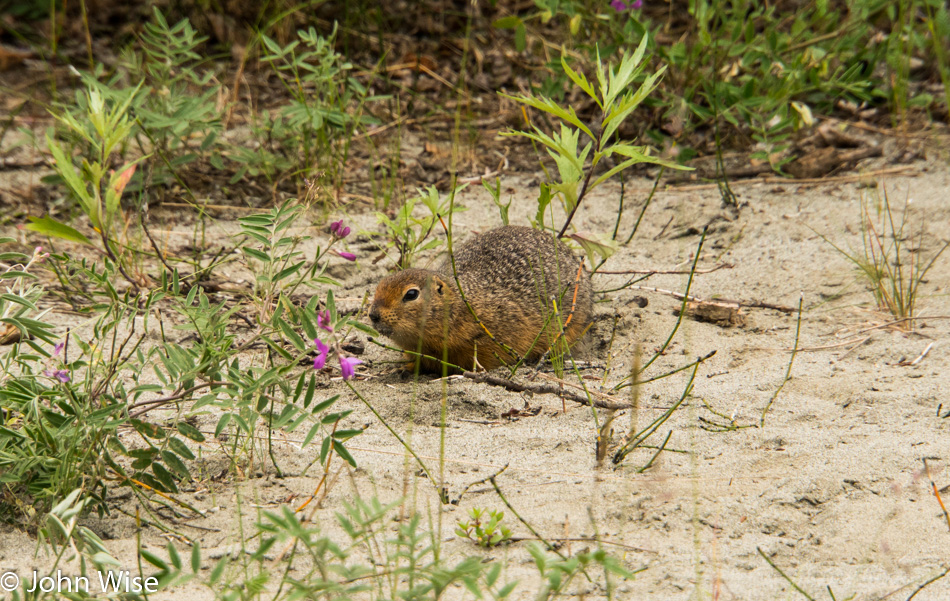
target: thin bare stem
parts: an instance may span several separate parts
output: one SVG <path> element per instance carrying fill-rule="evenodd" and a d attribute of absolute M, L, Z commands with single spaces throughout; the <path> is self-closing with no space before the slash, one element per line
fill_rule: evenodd
<path fill-rule="evenodd" d="M 763 552 L 760 547 L 755 547 L 760 556 L 781 576 L 798 592 L 810 601 L 815 601 L 815 599 L 800 587 L 787 575 Z"/>
<path fill-rule="evenodd" d="M 791 379 L 791 372 L 794 360 L 798 352 L 802 316 L 803 294 L 800 297 L 798 309 L 798 316 L 794 344 L 790 357 L 785 376 L 782 382 L 777 388 L 763 410 L 761 415 L 760 426 L 764 428 L 765 418 L 767 413 L 787 382 Z"/>

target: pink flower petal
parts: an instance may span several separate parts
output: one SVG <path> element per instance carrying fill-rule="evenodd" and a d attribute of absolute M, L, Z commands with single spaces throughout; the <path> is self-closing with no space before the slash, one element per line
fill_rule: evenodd
<path fill-rule="evenodd" d="M 340 356 L 339 358 L 343 380 L 348 380 L 355 375 L 355 366 L 361 364 L 362 361 L 353 357 L 346 357 Z"/>
<path fill-rule="evenodd" d="M 314 369 L 319 371 L 323 369 L 325 366 L 329 350 L 328 346 L 318 339 L 314 340 L 318 353 L 314 360 Z"/>
<path fill-rule="evenodd" d="M 43 374 L 48 377 L 58 379 L 61 383 L 66 383 L 70 381 L 69 371 L 64 369 L 53 371 L 48 369 L 43 371 Z"/>
<path fill-rule="evenodd" d="M 328 310 L 323 311 L 317 311 L 317 322 L 318 326 L 328 332 L 332 332 L 333 330 L 331 322 L 331 318 Z"/>

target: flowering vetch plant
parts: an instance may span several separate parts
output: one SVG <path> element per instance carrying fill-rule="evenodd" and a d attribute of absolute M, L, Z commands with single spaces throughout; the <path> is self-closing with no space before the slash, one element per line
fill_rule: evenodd
<path fill-rule="evenodd" d="M 314 360 L 314 369 L 318 371 L 324 369 L 329 350 L 329 347 L 318 338 L 314 338 L 314 342 L 318 351 L 317 355 Z"/>
<path fill-rule="evenodd" d="M 337 238 L 342 239 L 347 237 L 351 231 L 350 227 L 344 225 L 344 223 L 342 219 L 331 223 L 330 230 L 332 235 Z"/>
<path fill-rule="evenodd" d="M 350 234 L 351 230 L 350 226 L 345 226 L 343 220 L 341 219 L 330 224 L 330 229 L 334 242 L 345 238 Z M 336 249 L 332 249 L 332 252 L 336 255 L 348 261 L 355 261 L 356 255 L 352 253 L 344 251 L 340 251 Z"/>
<path fill-rule="evenodd" d="M 332 349 L 339 363 L 343 379 L 348 380 L 355 376 L 355 367 L 363 362 L 358 358 L 345 356 L 342 352 L 340 342 L 333 321 L 335 311 L 328 309 L 316 312 L 318 327 L 326 332 L 328 340 L 325 342 L 319 338 L 314 338 L 314 343 L 317 349 L 317 354 L 314 360 L 314 369 L 319 371 L 326 367 L 327 359 Z M 333 307 L 332 293 L 328 293 L 327 303 L 328 307 Z"/>
<path fill-rule="evenodd" d="M 59 342 L 54 347 L 54 349 L 50 359 L 50 365 L 43 372 L 44 375 L 50 378 L 54 378 L 58 380 L 62 383 L 67 383 L 71 380 L 69 370 L 61 367 L 58 369 L 52 369 L 54 363 L 58 363 L 62 366 L 62 360 L 58 359 L 65 346 L 65 342 Z"/>
<path fill-rule="evenodd" d="M 327 310 L 317 312 L 317 326 L 329 332 L 333 332 L 333 329 L 330 314 L 328 310 Z"/>
<path fill-rule="evenodd" d="M 345 357 L 341 355 L 339 358 L 342 376 L 345 381 L 351 378 L 355 375 L 355 366 L 362 363 L 362 361 L 354 357 Z"/>

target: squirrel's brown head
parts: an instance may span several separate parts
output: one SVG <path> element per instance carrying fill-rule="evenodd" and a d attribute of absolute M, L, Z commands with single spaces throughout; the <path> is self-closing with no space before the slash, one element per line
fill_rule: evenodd
<path fill-rule="evenodd" d="M 408 269 L 383 278 L 377 286 L 369 315 L 374 327 L 382 334 L 388 336 L 402 348 L 413 351 L 418 347 L 420 339 L 431 338 L 427 333 L 438 335 L 444 331 L 445 310 L 450 309 L 455 292 L 441 275 L 433 271 L 418 269 Z"/>

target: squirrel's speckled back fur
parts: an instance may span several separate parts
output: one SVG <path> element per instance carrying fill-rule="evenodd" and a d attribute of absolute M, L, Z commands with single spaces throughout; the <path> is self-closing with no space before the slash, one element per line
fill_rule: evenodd
<path fill-rule="evenodd" d="M 465 299 L 477 316 L 477 321 L 459 294 L 451 262 L 448 258 L 437 271 L 410 269 L 386 277 L 378 284 L 370 314 L 371 320 L 381 333 L 393 339 L 401 348 L 440 358 L 466 369 L 473 369 L 477 350 L 478 364 L 487 369 L 503 364 L 513 364 L 523 357 L 530 361 L 539 359 L 557 339 L 563 325 L 566 344 L 572 344 L 587 328 L 592 316 L 592 294 L 589 276 L 569 248 L 552 236 L 529 227 L 505 226 L 477 236 L 455 251 L 455 268 Z M 423 369 L 439 370 L 439 362 L 423 360 Z"/>

